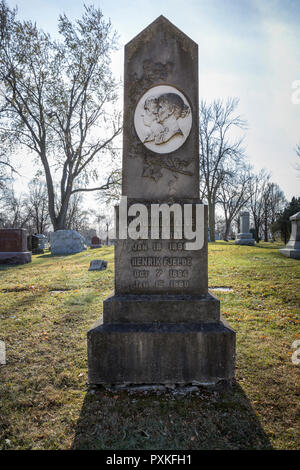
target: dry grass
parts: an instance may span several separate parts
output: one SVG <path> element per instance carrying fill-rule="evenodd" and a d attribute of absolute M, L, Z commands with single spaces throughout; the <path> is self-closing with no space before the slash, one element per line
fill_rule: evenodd
<path fill-rule="evenodd" d="M 300 262 L 282 257 L 277 251 L 278 246 L 261 243 L 259 247 L 243 247 L 223 242 L 209 243 L 209 285 L 233 287 L 232 291 L 215 293 L 221 300 L 222 312 L 237 333 L 237 383 L 227 392 L 202 392 L 186 395 L 143 393 L 130 395 L 126 392 L 111 393 L 104 389 L 87 390 L 86 332 L 101 313 L 103 300 L 111 292 L 113 285 L 113 249 L 105 247 L 71 256 L 55 257 L 48 255 L 35 255 L 31 264 L 17 267 L 0 267 L 0 339 L 6 342 L 8 365 L 0 367 L 0 449 L 268 449 L 300 449 L 300 416 L 299 387 L 300 367 L 291 363 L 291 343 L 300 336 L 299 310 L 300 286 Z M 89 261 L 94 258 L 108 259 L 108 270 L 100 272 L 88 272 Z"/>

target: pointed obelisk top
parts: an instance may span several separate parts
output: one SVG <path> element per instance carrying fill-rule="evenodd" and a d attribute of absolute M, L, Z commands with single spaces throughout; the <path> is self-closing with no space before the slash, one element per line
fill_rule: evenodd
<path fill-rule="evenodd" d="M 165 27 L 169 28 L 171 30 L 173 29 L 174 33 L 183 38 L 184 38 L 194 44 L 197 49 L 197 43 L 196 43 L 187 35 L 163 15 L 161 15 L 158 17 L 126 44 L 125 47 L 129 46 L 132 43 L 139 39 L 144 35 L 146 35 L 149 30 L 155 30 L 156 28 Z"/>
<path fill-rule="evenodd" d="M 125 47 L 124 94 L 123 175 L 122 194 L 132 198 L 139 198 L 149 200 L 166 200 L 199 197 L 198 90 L 198 45 L 166 18 L 161 15 L 145 29 L 131 40 Z"/>

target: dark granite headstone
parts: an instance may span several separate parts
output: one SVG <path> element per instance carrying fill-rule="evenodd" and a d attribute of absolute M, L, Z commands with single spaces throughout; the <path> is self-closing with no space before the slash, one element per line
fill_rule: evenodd
<path fill-rule="evenodd" d="M 31 238 L 32 254 L 43 254 L 44 252 L 44 251 L 40 246 L 40 241 L 39 237 L 35 235 L 31 235 Z"/>
<path fill-rule="evenodd" d="M 27 249 L 28 251 L 32 251 L 32 235 L 28 235 L 27 238 Z"/>
<path fill-rule="evenodd" d="M 90 248 L 99 248 L 101 247 L 101 243 L 100 239 L 96 236 L 93 236 L 91 240 L 91 243 Z"/>
<path fill-rule="evenodd" d="M 95 259 L 96 260 L 92 260 L 90 263 L 89 271 L 101 271 L 106 270 L 107 266 L 107 261 L 103 260 Z"/>
<path fill-rule="evenodd" d="M 234 377 L 235 365 L 235 333 L 220 317 L 220 301 L 208 292 L 207 209 L 199 199 L 198 84 L 198 45 L 161 15 L 158 19 L 127 44 L 125 49 L 123 163 L 122 195 L 127 197 L 128 207 L 138 203 L 142 204 L 150 210 L 153 204 L 178 204 L 183 208 L 184 204 L 192 204 L 204 213 L 204 244 L 200 250 L 186 250 L 185 239 L 117 239 L 115 243 L 115 293 L 103 302 L 103 316 L 88 333 L 88 356 L 89 382 L 95 384 L 155 384 L 178 383 L 215 384 L 221 380 L 229 381 Z"/>
<path fill-rule="evenodd" d="M 0 229 L 0 264 L 23 264 L 31 262 L 31 252 L 27 251 L 27 246 L 26 229 Z"/>

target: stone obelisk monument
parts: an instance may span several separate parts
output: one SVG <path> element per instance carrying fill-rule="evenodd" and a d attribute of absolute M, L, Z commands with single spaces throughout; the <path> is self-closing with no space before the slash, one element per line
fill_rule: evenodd
<path fill-rule="evenodd" d="M 120 226 L 115 246 L 115 293 L 103 303 L 103 316 L 88 333 L 88 355 L 89 383 L 94 384 L 215 384 L 221 380 L 229 380 L 234 377 L 235 363 L 235 332 L 220 319 L 220 301 L 208 292 L 207 209 L 199 199 L 198 84 L 198 45 L 161 15 L 160 17 L 125 46 L 123 165 L 122 170 L 122 195 L 127 197 L 128 209 L 138 203 L 150 209 L 154 205 L 179 205 L 192 204 L 195 212 L 199 207 L 204 214 L 203 223 L 204 242 L 200 249 L 187 250 L 185 232 L 181 239 L 172 236 L 168 239 L 142 237 L 135 239 L 120 237 Z"/>
<path fill-rule="evenodd" d="M 235 244 L 244 245 L 254 246 L 255 242 L 252 233 L 249 232 L 250 226 L 250 215 L 248 211 L 244 211 L 240 213 L 240 233 L 238 233 L 236 239 Z"/>

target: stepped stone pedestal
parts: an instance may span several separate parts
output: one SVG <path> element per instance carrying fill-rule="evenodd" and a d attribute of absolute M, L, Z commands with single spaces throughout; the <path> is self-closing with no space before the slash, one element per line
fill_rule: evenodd
<path fill-rule="evenodd" d="M 300 212 L 297 213 L 290 217 L 291 225 L 291 234 L 290 238 L 288 242 L 284 248 L 277 250 L 283 255 L 292 258 L 296 259 L 300 259 Z"/>
<path fill-rule="evenodd" d="M 90 384 L 189 384 L 214 385 L 220 381 L 230 381 L 235 375 L 235 332 L 220 316 L 220 301 L 208 292 L 208 243 L 207 208 L 199 199 L 198 87 L 198 46 L 166 19 L 161 16 L 128 44 L 125 49 L 125 69 L 122 195 L 127 197 L 128 211 L 137 203 L 150 210 L 153 204 L 179 205 L 184 213 L 185 204 L 190 204 L 197 215 L 197 207 L 202 215 L 203 245 L 198 249 L 186 249 L 187 237 L 174 238 L 174 222 L 171 226 L 171 235 L 168 239 L 140 237 L 136 239 L 118 237 L 115 243 L 115 292 L 103 302 L 103 315 L 88 332 L 88 375 Z M 154 222 L 149 215 L 149 227 Z M 127 223 L 132 221 L 132 216 L 128 216 Z M 119 235 L 120 222 L 116 228 Z M 120 215 L 117 209 L 119 223 Z"/>
<path fill-rule="evenodd" d="M 250 224 L 250 217 L 249 212 L 245 211 L 240 213 L 240 223 L 241 231 L 237 236 L 236 241 L 235 239 L 235 244 L 253 246 L 255 243 L 252 233 L 249 232 Z"/>

